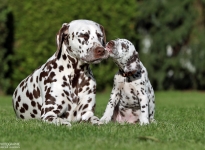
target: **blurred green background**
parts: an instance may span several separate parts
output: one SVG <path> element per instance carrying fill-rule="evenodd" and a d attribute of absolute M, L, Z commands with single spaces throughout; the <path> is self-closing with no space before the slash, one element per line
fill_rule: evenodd
<path fill-rule="evenodd" d="M 205 4 L 205 0 L 185 0 L 181 1 L 175 0 L 170 1 L 166 0 L 97 0 L 84 0 L 80 1 L 74 0 L 0 0 L 0 90 L 0 94 L 12 94 L 15 88 L 21 80 L 33 72 L 36 68 L 44 63 L 56 50 L 56 41 L 55 43 L 56 34 L 63 23 L 78 19 L 87 19 L 95 21 L 104 26 L 107 37 L 107 41 L 118 38 L 125 38 L 133 42 L 139 54 L 141 60 L 147 69 L 149 74 L 149 78 L 155 90 L 205 90 Z M 97 91 L 103 91 L 112 86 L 114 75 L 118 69 L 110 58 L 97 65 L 91 65 L 92 70 L 97 81 Z"/>

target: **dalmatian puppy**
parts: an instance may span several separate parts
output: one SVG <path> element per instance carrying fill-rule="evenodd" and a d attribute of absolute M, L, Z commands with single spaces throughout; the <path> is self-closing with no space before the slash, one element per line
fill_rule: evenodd
<path fill-rule="evenodd" d="M 59 125 L 61 124 L 71 126 L 70 122 L 79 121 L 88 121 L 93 124 L 97 124 L 99 120 L 94 114 L 96 89 L 96 82 L 89 67 L 89 64 L 95 64 L 108 57 L 108 53 L 105 49 L 106 38 L 103 26 L 100 25 L 92 21 L 86 20 L 75 20 L 71 22 L 63 24 L 57 35 L 57 50 L 53 56 L 47 60 L 47 62 L 37 69 L 30 75 L 22 81 L 20 83 L 15 90 L 13 96 L 13 107 L 17 117 L 24 119 L 36 118 L 48 122 Z"/>
<path fill-rule="evenodd" d="M 138 122 L 142 125 L 143 124 L 148 124 L 154 121 L 155 105 L 155 100 L 154 91 L 152 87 L 148 78 L 148 74 L 146 69 L 143 65 L 139 58 L 138 52 L 135 49 L 134 45 L 129 41 L 125 39 L 117 39 L 111 41 L 107 43 L 106 48 L 109 51 L 110 55 L 119 68 L 119 72 L 115 74 L 113 88 L 111 93 L 110 98 L 103 116 L 100 120 L 101 124 L 106 123 L 112 120 L 121 123 L 134 123 Z"/>

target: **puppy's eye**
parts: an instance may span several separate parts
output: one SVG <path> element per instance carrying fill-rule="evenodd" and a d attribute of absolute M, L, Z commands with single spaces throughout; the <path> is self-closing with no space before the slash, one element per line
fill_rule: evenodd
<path fill-rule="evenodd" d="M 89 34 L 85 33 L 87 34 L 83 34 L 84 38 L 88 40 L 89 38 Z"/>

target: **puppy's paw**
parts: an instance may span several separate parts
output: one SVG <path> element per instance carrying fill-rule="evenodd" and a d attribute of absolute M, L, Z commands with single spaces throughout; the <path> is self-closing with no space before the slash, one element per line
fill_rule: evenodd
<path fill-rule="evenodd" d="M 141 118 L 140 121 L 140 125 L 148 125 L 149 124 L 149 120 L 146 118 Z"/>
<path fill-rule="evenodd" d="M 107 117 L 102 117 L 99 122 L 99 124 L 106 124 L 110 122 L 111 118 Z"/>

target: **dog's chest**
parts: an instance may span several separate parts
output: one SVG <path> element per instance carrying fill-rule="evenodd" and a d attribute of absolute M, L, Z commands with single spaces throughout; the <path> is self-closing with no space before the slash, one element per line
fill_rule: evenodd
<path fill-rule="evenodd" d="M 120 99 L 115 109 L 115 114 L 113 119 L 117 121 L 118 122 L 122 123 L 124 122 L 135 123 L 139 121 L 139 116 L 141 112 L 140 109 L 140 105 L 138 97 L 136 90 L 136 85 L 130 82 L 125 82 L 127 81 L 118 83 L 118 84 Z"/>
<path fill-rule="evenodd" d="M 134 83 L 130 82 L 121 82 L 123 83 L 118 83 L 120 84 L 119 89 L 120 87 L 119 91 L 120 89 L 120 105 L 130 108 L 139 107 L 139 101 L 137 93 L 138 94 L 136 91 L 136 87 Z"/>

